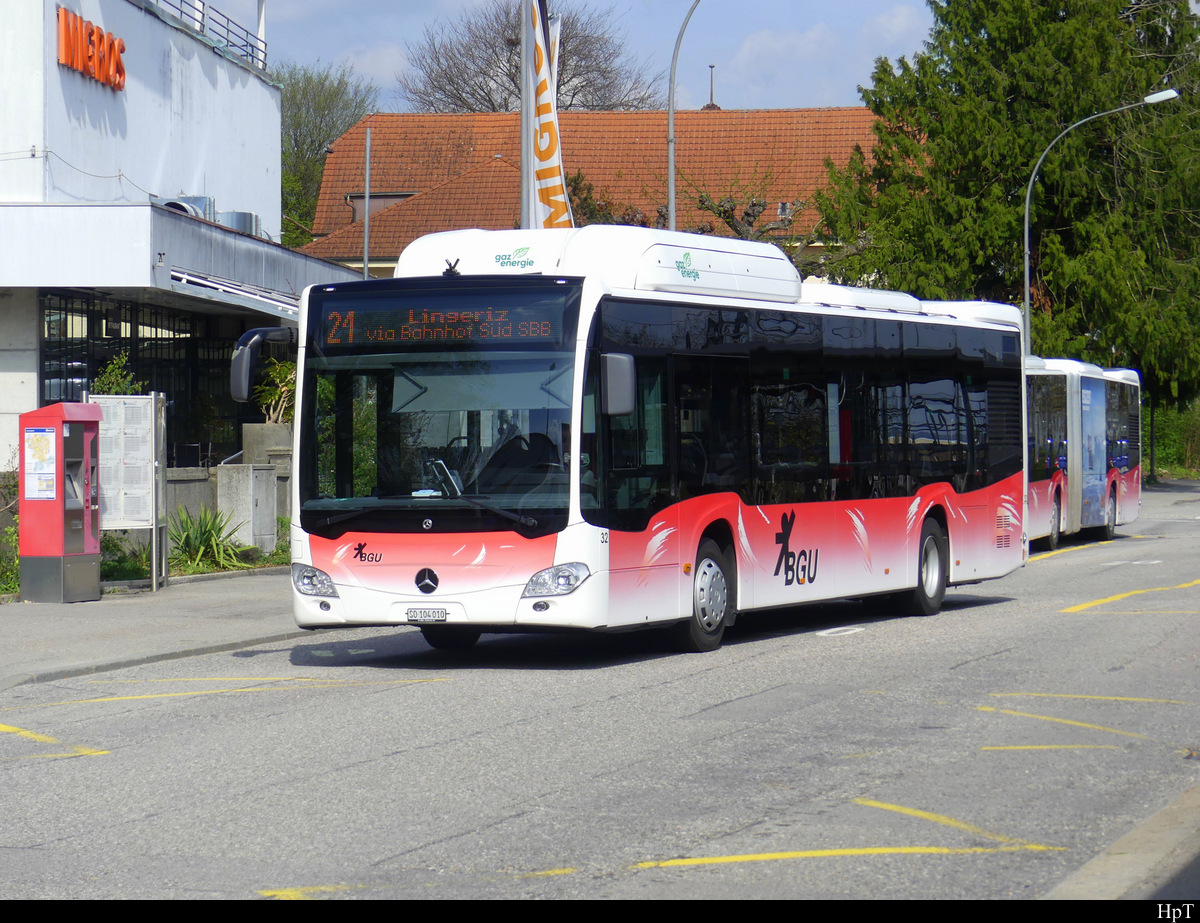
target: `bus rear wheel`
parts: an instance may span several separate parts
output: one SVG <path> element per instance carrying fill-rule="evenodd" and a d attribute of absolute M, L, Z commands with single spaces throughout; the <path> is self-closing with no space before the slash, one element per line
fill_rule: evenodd
<path fill-rule="evenodd" d="M 1056 494 L 1053 501 L 1050 532 L 1045 541 L 1050 551 L 1058 548 L 1061 538 L 1061 508 L 1059 496 Z"/>
<path fill-rule="evenodd" d="M 1106 521 L 1103 527 L 1103 539 L 1107 541 L 1112 541 L 1115 537 L 1117 511 L 1116 494 L 1115 490 L 1109 492 L 1106 515 Z"/>
<path fill-rule="evenodd" d="M 940 611 L 948 583 L 948 543 L 941 525 L 935 519 L 926 519 L 923 525 L 918 551 L 917 587 L 909 594 L 909 607 L 916 615 L 933 615 Z"/>
<path fill-rule="evenodd" d="M 420 628 L 422 634 L 426 642 L 432 647 L 439 650 L 454 650 L 459 651 L 471 649 L 481 636 L 482 631 L 460 626 L 436 625 L 427 625 Z"/>
<path fill-rule="evenodd" d="M 735 569 L 731 554 L 727 554 L 712 540 L 706 539 L 699 545 L 693 578 L 693 613 L 691 618 L 674 626 L 675 641 L 684 652 L 707 652 L 717 649 L 722 643 L 724 631 L 735 609 L 736 596 Z"/>

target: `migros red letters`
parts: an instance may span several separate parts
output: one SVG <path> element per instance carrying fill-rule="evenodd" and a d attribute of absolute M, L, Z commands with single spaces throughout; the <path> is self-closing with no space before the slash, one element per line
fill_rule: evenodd
<path fill-rule="evenodd" d="M 60 6 L 57 11 L 58 27 L 58 60 L 61 65 L 71 68 L 120 92 L 125 87 L 126 73 L 122 55 L 126 49 L 124 41 L 91 22 Z"/>

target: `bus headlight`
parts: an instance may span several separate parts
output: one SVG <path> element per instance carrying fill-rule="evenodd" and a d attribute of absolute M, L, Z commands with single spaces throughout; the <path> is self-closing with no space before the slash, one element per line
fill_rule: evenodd
<path fill-rule="evenodd" d="M 292 578 L 295 589 L 302 595 L 331 597 L 339 596 L 329 575 L 318 569 L 308 565 L 293 563 L 292 568 Z"/>
<path fill-rule="evenodd" d="M 571 593 L 590 576 L 590 571 L 585 564 L 577 562 L 556 565 L 543 570 L 530 577 L 521 597 L 534 597 L 564 595 Z"/>

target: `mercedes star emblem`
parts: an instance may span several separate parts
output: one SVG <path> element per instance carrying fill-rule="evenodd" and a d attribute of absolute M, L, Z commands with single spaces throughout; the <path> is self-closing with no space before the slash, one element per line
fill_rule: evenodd
<path fill-rule="evenodd" d="M 418 573 L 416 577 L 416 585 L 421 592 L 428 594 L 434 592 L 438 586 L 438 577 L 434 570 L 430 568 L 423 568 Z"/>

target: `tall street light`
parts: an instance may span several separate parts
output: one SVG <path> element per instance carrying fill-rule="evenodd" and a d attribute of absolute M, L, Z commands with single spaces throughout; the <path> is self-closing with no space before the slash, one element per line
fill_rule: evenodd
<path fill-rule="evenodd" d="M 670 73 L 668 109 L 668 153 L 669 157 L 668 172 L 668 229 L 672 231 L 676 230 L 675 217 L 675 136 L 674 125 L 676 68 L 679 51 L 683 36 L 689 21 L 700 0 L 694 0 L 682 24 L 675 44 Z"/>
<path fill-rule="evenodd" d="M 1072 130 L 1086 123 L 1099 118 L 1134 108 L 1169 101 L 1180 97 L 1176 89 L 1167 89 L 1148 95 L 1136 102 L 1091 115 L 1070 125 L 1054 138 L 1042 153 L 1034 167 L 1027 188 L 1024 206 L 1024 284 L 1023 288 L 1024 332 L 1024 348 L 1027 355 L 1031 353 L 1030 268 L 1030 207 L 1032 191 L 1042 163 L 1056 143 Z"/>

